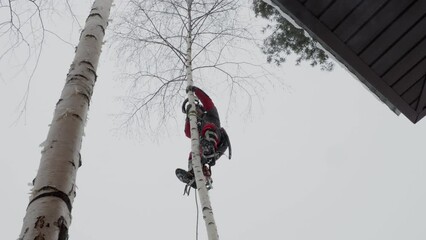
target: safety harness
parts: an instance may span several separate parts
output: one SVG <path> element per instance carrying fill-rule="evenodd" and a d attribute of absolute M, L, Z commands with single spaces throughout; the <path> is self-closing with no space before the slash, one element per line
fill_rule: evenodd
<path fill-rule="evenodd" d="M 230 160 L 232 156 L 232 152 L 230 140 L 228 135 L 226 131 L 222 126 L 219 130 L 220 134 L 220 144 L 217 149 L 220 149 L 227 146 L 228 152 L 228 157 Z M 195 181 L 195 175 L 194 178 L 185 185 L 184 191 L 183 195 L 187 195 L 189 196 L 191 188 Z M 186 114 L 191 106 L 187 105 L 190 99 L 186 98 L 183 103 L 182 106 L 182 111 L 185 115 Z M 207 190 L 209 190 L 213 188 L 212 183 L 213 182 L 210 176 L 206 176 L 206 186 Z M 199 109 L 204 113 L 205 112 L 204 108 L 197 98 L 196 100 L 195 98 L 195 107 Z M 202 117 L 197 117 L 197 122 L 198 130 L 200 133 L 201 129 L 202 124 L 203 126 L 203 121 Z M 207 163 L 209 169 L 210 175 L 211 173 L 211 166 L 215 164 L 213 163 L 214 164 Z M 217 159 L 219 157 L 220 157 L 218 153 Z M 216 156 L 215 159 L 213 160 L 216 160 Z M 204 170 L 203 173 L 204 175 Z"/>
<path fill-rule="evenodd" d="M 226 131 L 222 126 L 219 130 L 220 131 L 221 139 L 220 144 L 218 147 L 218 149 L 227 145 L 228 149 L 228 159 L 231 159 L 232 155 L 232 151 L 231 144 L 229 137 Z M 187 115 L 187 111 L 190 106 L 187 106 L 189 99 L 187 98 L 183 101 L 182 108 L 182 112 Z M 197 130 L 201 131 L 201 127 L 203 122 L 202 117 L 201 118 L 197 116 L 197 125 L 199 129 Z M 205 112 L 204 108 L 197 98 L 195 101 L 196 108 L 198 108 Z"/>

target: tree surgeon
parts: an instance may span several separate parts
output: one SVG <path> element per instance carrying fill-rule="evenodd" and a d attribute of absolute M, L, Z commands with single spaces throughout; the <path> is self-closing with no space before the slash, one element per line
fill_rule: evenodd
<path fill-rule="evenodd" d="M 211 188 L 211 167 L 215 165 L 216 162 L 225 152 L 229 147 L 229 159 L 231 159 L 232 150 L 229 138 L 224 128 L 221 127 L 219 115 L 216 107 L 211 99 L 204 91 L 199 88 L 194 86 L 187 87 L 187 92 L 192 91 L 199 100 L 196 104 L 197 124 L 200 135 L 200 142 L 201 162 L 203 166 L 203 172 L 208 184 L 208 188 Z M 196 188 L 196 184 L 194 180 L 194 175 L 192 167 L 192 153 L 190 153 L 188 161 L 188 172 L 181 169 L 176 169 L 176 174 L 178 178 L 189 186 Z M 188 114 L 191 106 L 188 104 L 186 99 L 182 106 L 182 111 L 187 114 L 186 119 L 184 132 L 187 137 L 191 139 L 191 134 Z"/>

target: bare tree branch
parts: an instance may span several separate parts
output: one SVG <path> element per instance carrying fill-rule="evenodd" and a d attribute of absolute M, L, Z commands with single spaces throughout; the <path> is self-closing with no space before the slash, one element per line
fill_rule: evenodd
<path fill-rule="evenodd" d="M 19 104 L 19 112 L 17 121 L 23 116 L 25 116 L 32 82 L 34 79 L 43 51 L 47 35 L 52 36 L 73 47 L 71 43 L 47 26 L 45 19 L 52 17 L 52 12 L 59 12 L 60 2 L 49 0 L 46 1 L 42 0 L 16 1 L 10 0 L 4 1 L 0 0 L 0 68 L 10 69 L 3 78 L 10 80 L 14 78 L 26 78 L 26 86 L 23 95 Z M 64 0 L 63 5 L 68 13 L 81 28 L 76 16 L 73 11 L 69 0 Z"/>
<path fill-rule="evenodd" d="M 129 126 L 133 124 L 141 124 L 148 129 L 157 129 L 165 124 L 168 118 L 173 117 L 185 95 L 183 91 L 185 87 L 185 74 L 187 47 L 191 48 L 193 55 L 190 59 L 196 79 L 195 84 L 200 85 L 219 84 L 226 83 L 229 96 L 233 96 L 236 91 L 245 94 L 250 105 L 253 96 L 260 93 L 263 83 L 255 79 L 269 74 L 263 66 L 247 61 L 236 60 L 237 51 L 249 55 L 251 50 L 244 50 L 239 45 L 249 45 L 256 48 L 255 41 L 247 27 L 242 25 L 238 20 L 241 7 L 239 0 L 201 0 L 187 1 L 165 0 L 154 1 L 142 0 L 132 0 L 123 12 L 114 29 L 114 43 L 121 62 L 125 62 L 124 71 L 135 73 L 124 76 L 132 81 L 130 95 L 127 99 L 128 112 L 122 116 L 122 127 Z M 187 36 L 191 36 L 189 47 L 186 42 Z M 189 8 L 192 17 L 187 16 Z M 184 7 L 183 3 L 190 4 Z M 239 55 L 244 59 L 245 55 Z"/>

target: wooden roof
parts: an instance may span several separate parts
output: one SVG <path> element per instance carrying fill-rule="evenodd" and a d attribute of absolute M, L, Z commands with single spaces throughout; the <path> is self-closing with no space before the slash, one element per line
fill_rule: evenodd
<path fill-rule="evenodd" d="M 374 93 L 395 112 L 399 111 L 414 123 L 418 121 L 426 115 L 426 92 L 425 88 L 426 78 L 426 0 L 270 0 L 308 32 L 314 38 L 322 44 L 324 48 L 332 54 L 363 82 Z"/>

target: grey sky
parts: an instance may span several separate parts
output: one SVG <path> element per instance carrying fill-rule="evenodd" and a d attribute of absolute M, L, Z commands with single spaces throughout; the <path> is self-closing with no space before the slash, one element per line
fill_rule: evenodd
<path fill-rule="evenodd" d="M 262 98 L 263 108 L 256 108 L 250 118 L 237 112 L 229 115 L 224 123 L 232 142 L 234 158 L 230 161 L 223 157 L 213 169 L 214 188 L 210 195 L 221 239 L 239 239 L 344 240 L 372 239 L 377 240 L 426 239 L 426 206 L 425 173 L 426 165 L 423 156 L 423 136 L 426 126 L 424 120 L 414 125 L 403 116 L 397 116 L 368 92 L 359 82 L 339 67 L 330 73 L 304 66 L 297 67 L 290 61 L 277 70 L 289 87 L 284 90 L 274 89 Z M 102 56 L 82 149 L 83 165 L 78 171 L 77 188 L 69 239 L 124 239 L 129 238 L 170 239 L 195 239 L 196 210 L 193 191 L 189 197 L 182 196 L 183 186 L 174 175 L 174 168 L 186 166 L 190 143 L 183 133 L 184 116 L 178 116 L 178 124 L 170 126 L 170 134 L 156 143 L 129 139 L 114 128 L 112 114 L 119 113 L 121 105 L 113 99 L 126 93 L 112 77 L 116 74 L 112 55 L 105 51 Z M 0 183 L 2 194 L 0 201 L 0 228 L 4 239 L 16 239 L 20 231 L 30 190 L 28 185 L 35 176 L 40 158 L 39 144 L 44 141 L 57 99 L 73 56 L 73 49 L 63 44 L 53 46 L 53 39 L 43 57 L 32 85 L 26 124 L 11 125 L 16 117 L 16 108 L 26 84 L 22 79 L 0 81 L 0 108 L 3 112 L 0 125 L 0 141 L 2 148 Z M 225 118 L 226 101 L 217 93 L 211 93 L 222 117 Z M 203 220 L 200 218 L 200 239 L 205 239 Z"/>

